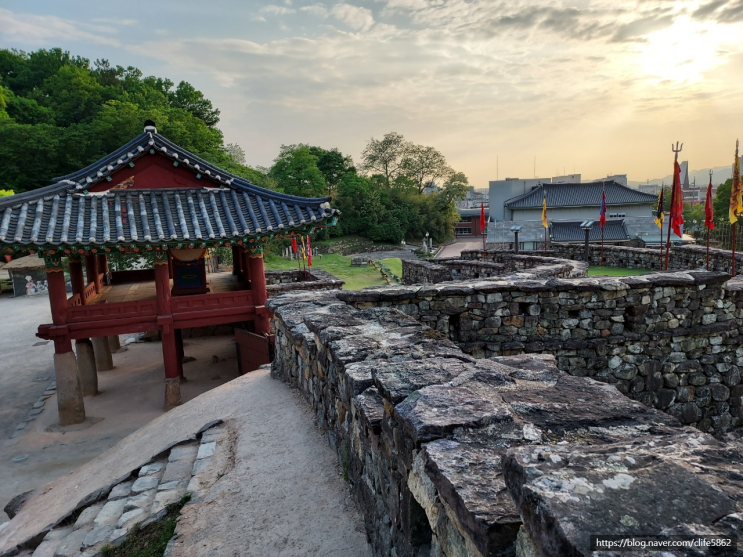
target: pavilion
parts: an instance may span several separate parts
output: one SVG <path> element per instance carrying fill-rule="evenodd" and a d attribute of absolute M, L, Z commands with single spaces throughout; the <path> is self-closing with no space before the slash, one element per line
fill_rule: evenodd
<path fill-rule="evenodd" d="M 336 224 L 338 211 L 330 207 L 328 198 L 300 198 L 260 188 L 201 159 L 158 134 L 153 122 L 147 121 L 143 133 L 115 151 L 83 169 L 54 180 L 54 185 L 0 199 L 0 253 L 33 252 L 44 259 L 53 323 L 40 325 L 37 336 L 55 341 L 54 358 L 60 425 L 69 425 L 85 421 L 84 396 L 97 393 L 97 372 L 112 364 L 108 336 L 137 332 L 160 331 L 165 375 L 165 409 L 181 404 L 182 350 L 182 328 L 243 322 L 268 343 L 270 312 L 265 308 L 266 292 L 262 245 L 272 237 L 311 233 L 316 228 Z M 205 274 L 205 249 L 218 246 L 232 248 L 234 282 L 227 288 L 210 288 Z M 117 252 L 149 255 L 154 261 L 153 269 L 109 273 L 108 256 Z M 154 288 L 139 288 L 140 295 L 105 296 L 103 292 L 120 284 L 154 282 Z M 67 295 L 62 258 L 68 261 L 72 295 Z M 71 342 L 75 340 L 77 358 Z"/>

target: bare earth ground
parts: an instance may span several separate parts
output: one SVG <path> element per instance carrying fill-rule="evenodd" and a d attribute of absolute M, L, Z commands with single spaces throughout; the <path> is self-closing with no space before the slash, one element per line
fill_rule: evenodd
<path fill-rule="evenodd" d="M 444 247 L 442 251 L 435 258 L 443 258 L 458 257 L 462 251 L 482 249 L 482 239 L 469 239 L 465 240 L 458 240 L 455 242 Z"/>
<path fill-rule="evenodd" d="M 313 424 L 313 416 L 307 404 L 296 391 L 271 378 L 266 370 L 257 370 L 235 381 L 245 390 L 240 406 L 226 423 L 237 433 L 235 452 L 235 467 L 219 480 L 200 501 L 184 507 L 176 531 L 176 538 L 171 557 L 299 557 L 305 556 L 371 557 L 371 550 L 366 541 L 363 524 L 339 469 L 336 458 L 322 434 Z"/>
<path fill-rule="evenodd" d="M 85 398 L 86 414 L 89 418 L 88 423 L 59 430 L 55 395 L 48 399 L 41 414 L 18 437 L 10 438 L 16 427 L 28 414 L 33 404 L 54 378 L 53 363 L 53 342 L 34 347 L 35 342 L 44 342 L 34 336 L 39 323 L 51 322 L 48 296 L 10 298 L 4 295 L 0 300 L 0 523 L 9 519 L 2 509 L 15 495 L 38 487 L 69 472 L 107 450 L 127 435 L 163 414 L 164 380 L 161 345 L 157 342 L 130 344 L 125 351 L 114 355 L 115 369 L 99 373 L 99 395 Z M 184 402 L 237 376 L 237 364 L 233 337 L 222 336 L 185 340 L 185 353 L 197 360 L 184 365 L 184 370 L 188 382 L 181 386 Z M 213 363 L 213 356 L 217 356 L 219 363 Z"/>

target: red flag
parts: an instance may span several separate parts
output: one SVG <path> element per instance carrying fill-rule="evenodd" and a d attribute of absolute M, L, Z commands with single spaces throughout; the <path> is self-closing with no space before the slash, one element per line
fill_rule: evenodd
<path fill-rule="evenodd" d="M 603 227 L 606 223 L 606 209 L 607 211 L 606 202 L 606 198 L 605 191 L 603 191 L 602 194 L 602 199 L 600 213 L 600 226 Z"/>
<path fill-rule="evenodd" d="M 297 244 L 296 237 L 294 236 L 292 236 L 292 249 L 293 253 L 297 253 Z"/>
<path fill-rule="evenodd" d="M 308 261 L 308 266 L 311 267 L 312 265 L 312 252 L 310 242 L 310 238 L 308 234 L 307 236 L 307 241 Z"/>
<path fill-rule="evenodd" d="M 671 227 L 673 231 L 678 237 L 682 237 L 680 225 L 684 224 L 683 213 L 683 194 L 681 188 L 680 171 L 680 167 L 677 161 L 674 163 L 675 169 L 673 187 L 673 203 L 670 211 Z"/>
<path fill-rule="evenodd" d="M 485 217 L 484 204 L 481 203 L 480 227 L 480 233 L 483 234 L 486 229 L 487 225 Z"/>
<path fill-rule="evenodd" d="M 714 229 L 714 220 L 712 201 L 712 188 L 713 188 L 711 175 L 706 196 L 705 209 L 705 226 L 710 230 Z"/>

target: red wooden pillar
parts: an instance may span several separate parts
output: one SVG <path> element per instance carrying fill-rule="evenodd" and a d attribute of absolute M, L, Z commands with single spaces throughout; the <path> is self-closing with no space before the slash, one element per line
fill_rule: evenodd
<path fill-rule="evenodd" d="M 171 309 L 171 295 L 168 258 L 167 253 L 162 251 L 156 251 L 154 265 L 156 289 L 158 304 L 158 322 L 161 327 L 161 332 L 164 370 L 165 374 L 165 401 L 164 405 L 166 411 L 181 404 L 180 381 L 181 368 L 179 364 L 179 353 L 176 332 L 173 326 L 173 321 Z"/>
<path fill-rule="evenodd" d="M 267 294 L 264 270 L 263 253 L 262 247 L 259 247 L 248 254 L 250 280 L 253 300 L 257 313 L 255 323 L 255 331 L 258 335 L 270 333 L 268 310 L 264 307 L 267 299 Z"/>
<path fill-rule="evenodd" d="M 75 257 L 71 256 L 68 260 L 71 283 L 73 294 L 80 294 L 81 304 L 85 304 L 84 290 L 86 285 L 83 273 L 82 264 L 79 256 Z"/>
<path fill-rule="evenodd" d="M 100 253 L 96 255 L 97 263 L 97 270 L 98 274 L 104 274 L 105 284 L 108 284 L 108 277 L 109 269 L 107 257 L 105 253 L 101 254 Z"/>
<path fill-rule="evenodd" d="M 173 258 L 169 251 L 168 254 L 168 275 L 171 280 L 173 277 Z"/>
<path fill-rule="evenodd" d="M 241 276 L 242 272 L 242 268 L 241 264 L 242 260 L 240 253 L 240 248 L 237 246 L 232 246 L 233 270 L 233 275 Z"/>
<path fill-rule="evenodd" d="M 85 258 L 86 266 L 86 271 L 87 283 L 95 283 L 95 290 L 98 295 L 101 291 L 101 285 L 98 272 L 98 262 L 97 258 L 95 254 L 86 254 Z"/>
<path fill-rule="evenodd" d="M 45 258 L 48 288 L 53 324 L 61 329 L 54 339 L 55 348 L 54 363 L 57 388 L 57 397 L 60 425 L 65 426 L 85 422 L 85 412 L 82 391 L 78 373 L 76 357 L 72 350 L 72 342 L 65 329 L 67 318 L 67 297 L 65 280 L 60 256 L 55 254 Z"/>
<path fill-rule="evenodd" d="M 248 287 L 251 279 L 250 276 L 249 251 L 245 248 L 240 249 L 240 255 L 241 261 L 240 261 L 242 273 L 242 280 Z"/>

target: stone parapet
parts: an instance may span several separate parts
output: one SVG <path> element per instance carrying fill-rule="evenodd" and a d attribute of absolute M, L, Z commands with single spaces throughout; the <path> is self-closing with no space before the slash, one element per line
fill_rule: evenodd
<path fill-rule="evenodd" d="M 487 252 L 484 260 L 482 251 L 463 251 L 460 258 L 437 259 L 432 261 L 420 260 L 403 260 L 403 284 L 437 284 L 442 282 L 497 278 L 520 272 L 527 273 L 531 277 L 549 277 L 562 278 L 587 276 L 587 265 L 584 263 L 551 257 L 511 254 L 507 252 Z"/>
<path fill-rule="evenodd" d="M 267 293 L 269 297 L 293 291 L 306 290 L 334 290 L 341 289 L 345 283 L 330 273 L 319 269 L 312 269 L 308 272 L 296 270 L 284 271 L 265 271 Z"/>
<path fill-rule="evenodd" d="M 551 354 L 519 354 L 480 359 L 464 352 L 450 339 L 450 330 L 430 329 L 420 318 L 399 310 L 444 301 L 439 314 L 448 318 L 474 311 L 516 310 L 515 304 L 540 305 L 539 297 L 557 283 L 556 295 L 571 290 L 555 279 L 507 285 L 479 282 L 457 287 L 450 285 L 401 287 L 354 292 L 323 292 L 287 294 L 267 301 L 275 319 L 276 353 L 271 375 L 299 389 L 338 456 L 342 471 L 364 516 L 368 535 L 377 556 L 429 555 L 433 557 L 513 555 L 517 545 L 533 547 L 536 555 L 591 555 L 585 546 L 593 533 L 684 533 L 694 530 L 710 534 L 741 534 L 742 478 L 732 471 L 743 465 L 743 453 L 737 437 L 724 442 L 680 424 L 676 418 L 625 397 L 613 386 L 585 377 L 574 377 L 558 370 Z M 725 277 L 712 277 L 708 282 L 692 276 L 666 278 L 653 288 L 697 287 L 699 292 L 720 287 Z M 599 281 L 586 280 L 581 291 L 596 294 L 596 304 L 617 299 L 599 293 L 632 291 L 607 288 Z M 516 293 L 507 306 L 496 307 L 504 291 Z M 671 343 L 683 343 L 686 339 L 670 336 Z"/>
<path fill-rule="evenodd" d="M 514 274 L 502 279 L 367 289 L 340 293 L 339 298 L 358 308 L 393 306 L 444 335 L 469 354 L 478 358 L 529 353 L 553 354 L 560 369 L 576 376 L 588 376 L 613 385 L 629 397 L 668 412 L 702 430 L 721 434 L 743 423 L 743 391 L 740 369 L 743 364 L 740 329 L 743 324 L 743 292 L 737 279 L 733 281 L 724 273 L 695 271 L 686 273 L 664 273 L 620 278 L 536 279 L 527 275 Z"/>

